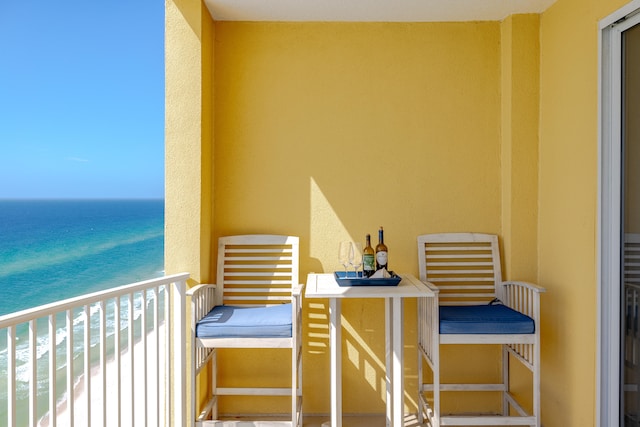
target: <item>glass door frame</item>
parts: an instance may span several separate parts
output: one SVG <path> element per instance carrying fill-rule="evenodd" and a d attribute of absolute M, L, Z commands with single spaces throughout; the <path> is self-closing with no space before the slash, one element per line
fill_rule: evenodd
<path fill-rule="evenodd" d="M 600 21 L 598 42 L 599 62 L 600 69 L 598 87 L 599 91 L 598 186 L 598 200 L 597 261 L 598 317 L 597 346 L 598 350 L 596 390 L 597 414 L 596 420 L 597 426 L 615 426 L 620 424 L 622 407 L 621 384 L 621 254 L 622 184 L 622 73 L 622 32 L 640 23 L 640 0 L 634 0 L 622 8 Z"/>

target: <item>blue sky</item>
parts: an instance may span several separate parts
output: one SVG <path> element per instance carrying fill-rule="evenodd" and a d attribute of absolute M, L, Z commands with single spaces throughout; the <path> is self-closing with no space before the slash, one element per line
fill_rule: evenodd
<path fill-rule="evenodd" d="M 64 0 L 57 2 L 42 0 L 0 0 L 0 198 L 161 198 L 164 194 L 164 2 L 156 0 Z"/>

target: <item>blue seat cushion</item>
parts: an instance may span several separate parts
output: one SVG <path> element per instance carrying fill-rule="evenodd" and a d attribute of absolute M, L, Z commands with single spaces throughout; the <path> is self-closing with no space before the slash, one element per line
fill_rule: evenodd
<path fill-rule="evenodd" d="M 292 305 L 288 303 L 271 306 L 251 307 L 244 307 L 225 305 L 215 307 L 196 324 L 196 336 L 200 338 L 250 337 L 255 338 L 266 337 L 292 337 Z"/>
<path fill-rule="evenodd" d="M 532 334 L 535 330 L 535 325 L 533 319 L 506 306 L 501 304 L 493 304 L 491 305 L 463 306 L 441 306 L 439 311 L 440 323 L 440 334 Z"/>

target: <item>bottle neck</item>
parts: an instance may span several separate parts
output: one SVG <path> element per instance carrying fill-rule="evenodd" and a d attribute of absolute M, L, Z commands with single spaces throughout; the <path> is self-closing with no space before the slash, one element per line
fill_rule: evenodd
<path fill-rule="evenodd" d="M 379 233 L 379 240 L 380 244 L 384 244 L 384 241 L 383 230 L 380 230 Z"/>

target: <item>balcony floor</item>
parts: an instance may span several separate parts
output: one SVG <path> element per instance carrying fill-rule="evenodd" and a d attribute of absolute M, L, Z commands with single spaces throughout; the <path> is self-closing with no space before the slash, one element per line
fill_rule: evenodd
<path fill-rule="evenodd" d="M 343 427 L 386 427 L 385 415 L 373 415 L 353 416 L 345 415 L 343 418 Z M 326 427 L 330 424 L 328 416 L 306 416 L 303 420 L 303 427 Z M 420 426 L 416 416 L 408 413 L 405 417 L 405 427 L 416 427 Z"/>
<path fill-rule="evenodd" d="M 342 423 L 343 427 L 385 427 L 386 425 L 385 415 L 344 415 Z M 330 417 L 326 415 L 319 416 L 305 415 L 303 419 L 303 427 L 328 427 L 330 424 Z M 407 414 L 405 417 L 405 427 L 419 427 L 420 425 L 415 415 L 411 414 Z M 285 419 L 278 417 L 270 418 L 268 417 L 259 417 L 266 421 L 282 421 Z M 249 420 L 249 418 L 237 417 L 232 420 L 228 419 L 224 419 L 222 420 L 240 422 Z"/>

